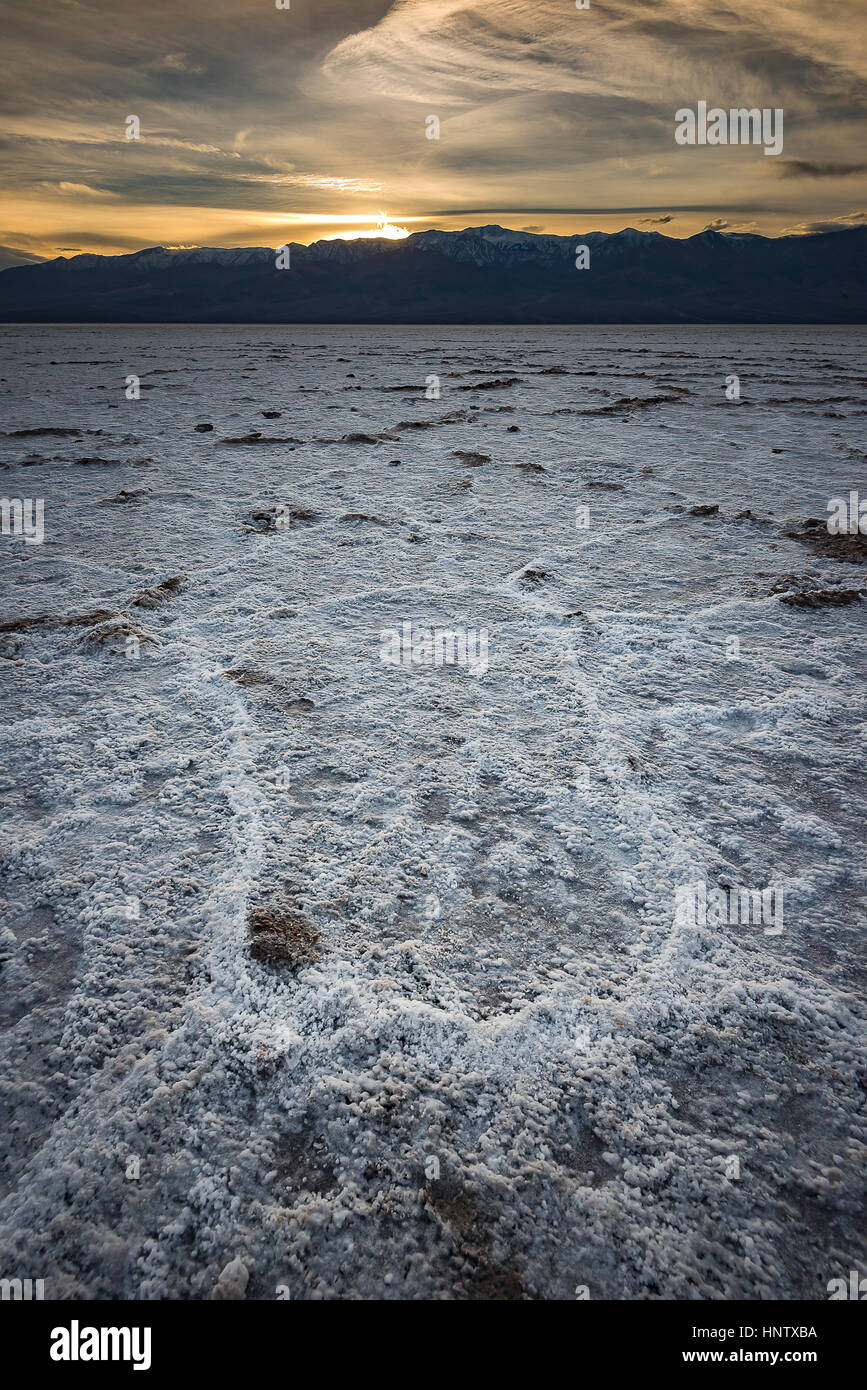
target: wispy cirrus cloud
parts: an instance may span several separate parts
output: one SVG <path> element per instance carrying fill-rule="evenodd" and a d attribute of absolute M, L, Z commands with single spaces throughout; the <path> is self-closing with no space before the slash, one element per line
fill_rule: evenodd
<path fill-rule="evenodd" d="M 137 225 L 143 245 L 163 218 L 162 240 L 190 242 L 226 226 L 271 228 L 276 235 L 289 214 L 307 238 L 328 232 L 324 213 L 356 215 L 360 231 L 385 207 L 391 221 L 448 225 L 485 208 L 484 221 L 515 220 L 550 231 L 616 229 L 637 212 L 679 235 L 690 235 L 718 217 L 732 229 L 754 219 L 762 231 L 841 218 L 867 191 L 862 122 L 867 113 L 867 25 L 858 22 L 862 0 L 728 0 L 724 10 L 685 0 L 606 0 L 581 12 L 568 0 L 320 0 L 281 11 L 257 0 L 149 0 L 146 26 L 135 10 L 100 0 L 54 10 L 48 27 L 36 9 L 0 0 L 5 46 L 0 62 L 4 136 L 0 139 L 1 217 L 56 248 L 62 227 L 76 244 L 97 245 L 96 232 L 125 247 Z M 784 107 L 786 156 L 773 168 L 751 148 L 687 149 L 674 146 L 674 111 L 702 98 L 717 104 Z M 142 140 L 126 141 L 123 124 L 130 113 L 140 117 Z M 426 139 L 426 117 L 440 120 L 439 139 Z"/>
<path fill-rule="evenodd" d="M 98 198 L 113 198 L 119 195 L 109 190 L 95 187 L 82 183 L 61 180 L 55 183 L 43 182 L 42 187 L 49 191 L 77 197 Z"/>
<path fill-rule="evenodd" d="M 867 173 L 867 162 L 846 163 L 839 161 L 811 161 L 795 159 L 780 160 L 775 171 L 785 179 L 824 179 L 849 177 Z"/>

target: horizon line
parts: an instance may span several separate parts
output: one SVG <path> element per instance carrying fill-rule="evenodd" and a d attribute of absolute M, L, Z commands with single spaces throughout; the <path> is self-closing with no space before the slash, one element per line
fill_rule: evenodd
<path fill-rule="evenodd" d="M 648 236 L 654 235 L 668 240 L 685 242 L 710 233 L 724 237 L 749 237 L 766 240 L 802 239 L 862 230 L 867 222 L 770 234 L 749 230 L 708 227 L 687 236 L 678 236 L 653 228 L 625 227 L 613 232 L 595 229 L 565 233 L 533 232 L 519 228 L 506 227 L 498 223 L 484 223 L 457 229 L 430 227 L 399 238 L 371 235 L 351 240 L 398 246 L 413 238 L 436 232 L 451 236 L 492 227 L 520 234 L 534 239 L 549 238 L 568 240 L 574 237 L 594 235 L 612 238 L 629 231 Z M 0 268 L 0 275 L 6 270 L 25 268 L 29 265 L 47 264 L 57 260 L 71 260 L 83 256 L 94 256 L 106 259 L 137 255 L 150 250 L 160 250 L 167 253 L 204 250 L 228 251 L 271 250 L 278 249 L 269 244 L 251 243 L 229 245 L 207 242 L 178 245 L 157 242 L 145 244 L 127 251 L 76 251 L 70 255 L 44 256 L 20 248 L 22 263 Z M 320 237 L 308 242 L 292 241 L 280 244 L 307 248 L 349 240 L 340 237 Z M 14 254 L 20 249 L 7 245 L 6 250 Z"/>

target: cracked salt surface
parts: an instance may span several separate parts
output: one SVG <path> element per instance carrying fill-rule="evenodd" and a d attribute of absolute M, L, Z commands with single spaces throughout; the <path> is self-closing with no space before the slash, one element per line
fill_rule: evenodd
<path fill-rule="evenodd" d="M 864 358 L 855 329 L 96 328 L 9 328 L 0 459 L 3 495 L 46 498 L 45 545 L 3 538 L 3 1099 L 8 1157 L 0 1201 L 0 1272 L 46 1278 L 46 1296 L 70 1298 L 306 1298 L 569 1298 L 584 1284 L 593 1298 L 826 1298 L 827 1281 L 865 1267 L 863 1070 L 864 602 L 818 611 L 783 605 L 780 592 L 859 588 L 864 564 L 814 553 L 784 533 L 864 481 Z M 693 881 L 784 887 L 786 930 L 674 923 L 675 889 Z M 403 624 L 489 630 L 488 671 L 380 662 L 380 632 Z M 320 936 L 318 959 L 288 972 L 251 960 L 248 917 L 260 907 L 297 912 Z M 93 639 L 92 613 L 120 614 L 119 646 Z M 153 608 L 128 606 L 175 575 L 187 575 Z M 155 641 L 126 660 L 126 620 Z M 740 373 L 743 402 L 724 402 L 727 372 Z M 154 389 L 126 402 L 127 371 Z M 424 398 L 429 373 L 443 382 L 439 401 Z M 591 528 L 575 529 L 576 505 L 590 506 Z M 741 661 L 725 660 L 728 635 L 740 637 Z"/>

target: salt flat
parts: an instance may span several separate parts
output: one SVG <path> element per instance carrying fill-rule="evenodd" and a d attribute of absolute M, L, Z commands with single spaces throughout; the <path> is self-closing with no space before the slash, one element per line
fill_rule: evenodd
<path fill-rule="evenodd" d="M 867 587 L 859 541 L 843 559 L 802 524 L 857 487 L 865 497 L 865 354 L 858 329 L 123 327 L 9 327 L 0 353 L 0 492 L 45 501 L 45 543 L 2 535 L 3 1081 L 7 1159 L 0 1203 L 0 1275 L 46 1279 L 46 1297 L 201 1298 L 219 1292 L 266 1298 L 574 1298 L 826 1298 L 828 1280 L 864 1269 L 863 948 L 865 914 L 865 605 L 828 596 Z M 784 892 L 785 928 L 676 919 L 676 890 L 694 881 Z M 382 632 L 487 631 L 487 668 L 382 661 Z M 291 912 L 318 935 L 317 955 L 294 970 L 251 958 L 248 919 L 252 911 Z M 724 396 L 729 374 L 740 376 L 740 402 Z"/>

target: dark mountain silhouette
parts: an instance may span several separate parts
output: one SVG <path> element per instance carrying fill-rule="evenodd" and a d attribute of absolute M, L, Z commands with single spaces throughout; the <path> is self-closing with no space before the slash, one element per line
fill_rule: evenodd
<path fill-rule="evenodd" d="M 528 323 L 861 323 L 867 319 L 867 227 L 782 238 L 708 231 L 684 240 L 636 230 L 568 236 L 540 235 L 489 226 L 453 232 L 427 231 L 399 240 L 368 239 L 291 245 L 291 268 L 277 270 L 273 248 L 175 250 L 158 247 L 123 256 L 80 255 L 0 271 L 0 321 L 51 322 Z M 576 270 L 576 249 L 589 246 L 589 268 Z"/>

